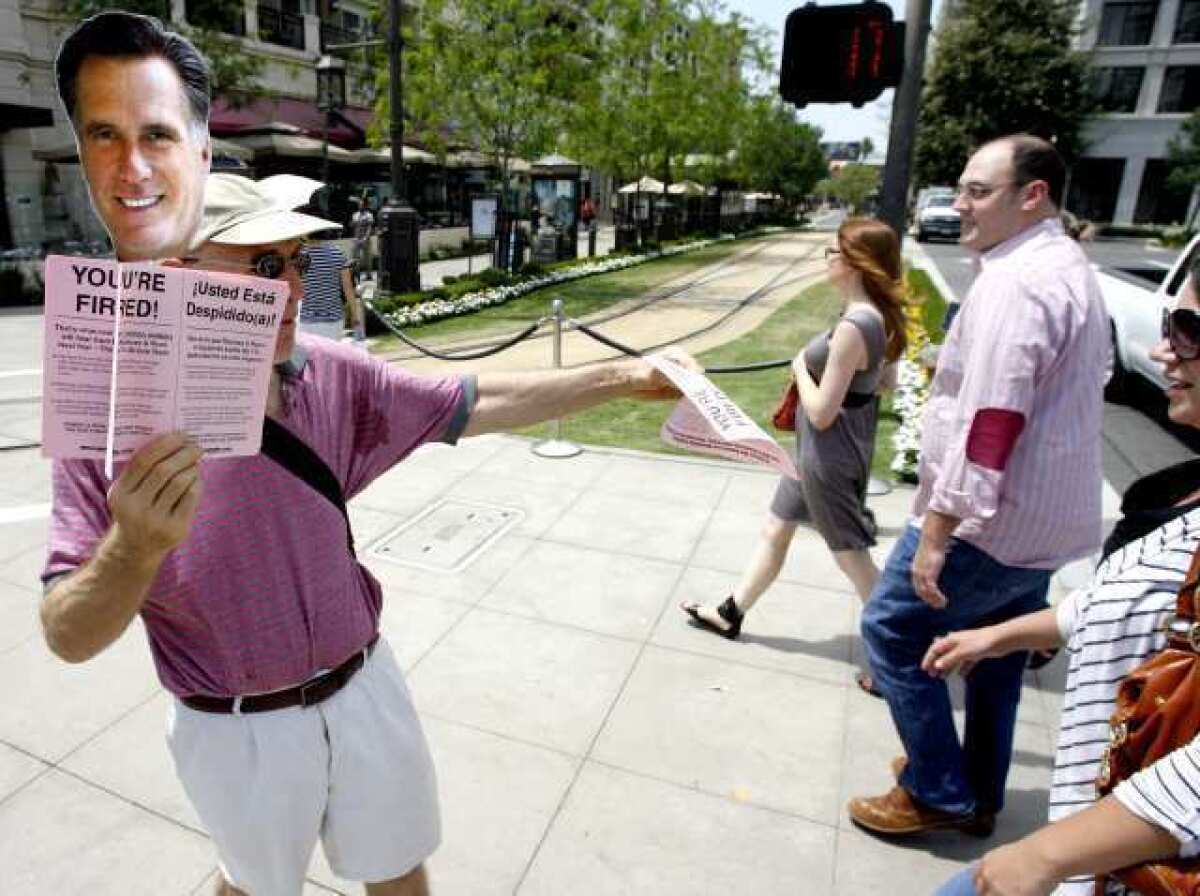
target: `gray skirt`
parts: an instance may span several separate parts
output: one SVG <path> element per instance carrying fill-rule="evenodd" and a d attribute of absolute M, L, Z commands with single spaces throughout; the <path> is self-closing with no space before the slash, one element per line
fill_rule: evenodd
<path fill-rule="evenodd" d="M 865 502 L 878 415 L 878 399 L 856 408 L 843 407 L 834 423 L 826 430 L 816 430 L 801 409 L 797 414 L 797 437 L 796 464 L 801 477 L 799 481 L 782 476 L 771 504 L 771 512 L 783 521 L 812 523 L 831 551 L 863 550 L 875 545 L 877 528 L 874 516 Z"/>

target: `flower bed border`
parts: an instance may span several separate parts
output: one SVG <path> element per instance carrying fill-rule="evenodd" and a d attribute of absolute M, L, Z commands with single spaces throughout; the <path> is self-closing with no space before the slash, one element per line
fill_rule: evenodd
<path fill-rule="evenodd" d="M 605 258 L 547 273 L 543 276 L 515 284 L 493 287 L 465 294 L 455 299 L 435 299 L 383 314 L 384 319 L 393 326 L 399 328 L 415 326 L 455 317 L 504 304 L 511 300 L 552 285 L 628 268 L 654 260 L 698 250 L 717 243 L 760 236 L 774 232 L 784 228 L 760 228 L 745 234 L 722 234 L 718 237 L 695 240 L 646 253 Z"/>

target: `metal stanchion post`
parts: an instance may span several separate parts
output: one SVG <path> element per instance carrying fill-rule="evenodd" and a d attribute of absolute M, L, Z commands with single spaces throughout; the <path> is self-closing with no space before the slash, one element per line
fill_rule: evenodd
<path fill-rule="evenodd" d="M 597 229 L 594 218 L 589 224 L 588 231 L 588 258 L 594 258 L 596 254 L 597 236 Z"/>
<path fill-rule="evenodd" d="M 551 435 L 549 439 L 536 442 L 532 450 L 538 456 L 550 458 L 566 458 L 578 455 L 582 450 L 579 445 L 561 437 L 561 419 L 555 418 L 551 423 Z M 557 370 L 562 368 L 562 332 L 563 316 L 562 301 L 556 298 L 552 303 L 554 330 L 552 347 L 553 353 L 553 367 Z"/>

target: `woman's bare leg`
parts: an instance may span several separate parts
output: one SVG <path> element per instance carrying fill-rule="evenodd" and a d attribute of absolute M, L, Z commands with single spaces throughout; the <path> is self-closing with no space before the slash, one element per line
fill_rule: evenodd
<path fill-rule="evenodd" d="M 748 564 L 744 569 L 737 585 L 732 592 L 734 602 L 743 614 L 747 613 L 759 598 L 773 583 L 781 570 L 798 523 L 781 519 L 770 512 L 764 523 Z M 723 631 L 729 627 L 728 622 L 718 614 L 715 607 L 695 606 L 696 611 L 703 619 Z"/>

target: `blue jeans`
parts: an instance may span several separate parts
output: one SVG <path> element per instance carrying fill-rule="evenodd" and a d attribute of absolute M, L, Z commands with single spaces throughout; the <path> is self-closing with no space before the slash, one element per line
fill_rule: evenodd
<path fill-rule="evenodd" d="M 976 890 L 974 884 L 975 865 L 971 865 L 961 870 L 948 880 L 935 892 L 934 896 L 976 896 Z"/>
<path fill-rule="evenodd" d="M 916 594 L 911 579 L 912 564 L 919 541 L 920 531 L 910 525 L 894 548 L 863 613 L 862 633 L 875 681 L 885 697 L 909 761 L 899 783 L 922 805 L 953 813 L 997 812 L 1002 808 L 1026 653 L 1020 652 L 978 663 L 966 680 L 966 722 L 961 746 L 955 728 L 946 681 L 927 675 L 919 665 L 933 638 L 952 631 L 994 624 L 1044 608 L 1051 571 L 1007 566 L 966 542 L 951 538 L 939 584 L 949 603 L 944 609 L 933 609 Z"/>

